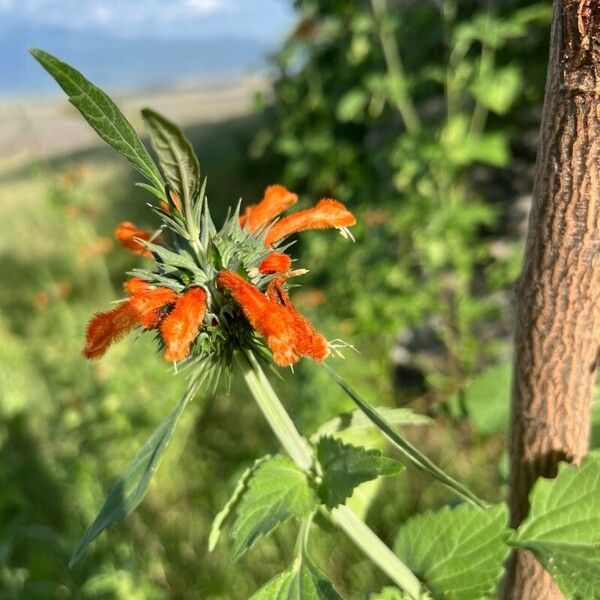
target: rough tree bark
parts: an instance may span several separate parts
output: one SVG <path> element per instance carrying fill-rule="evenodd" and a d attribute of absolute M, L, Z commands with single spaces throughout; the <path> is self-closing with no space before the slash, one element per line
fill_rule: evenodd
<path fill-rule="evenodd" d="M 551 42 L 542 125 L 535 175 L 533 198 L 523 270 L 517 288 L 517 314 L 511 424 L 509 443 L 511 467 L 508 498 L 511 514 L 511 525 L 516 527 L 528 513 L 528 494 L 537 477 L 555 477 L 559 460 L 579 463 L 587 450 L 590 424 L 590 406 L 599 358 L 600 326 L 600 0 L 555 0 Z M 509 560 L 504 590 L 505 598 L 517 600 L 546 600 L 563 597 L 531 553 L 520 551 Z"/>

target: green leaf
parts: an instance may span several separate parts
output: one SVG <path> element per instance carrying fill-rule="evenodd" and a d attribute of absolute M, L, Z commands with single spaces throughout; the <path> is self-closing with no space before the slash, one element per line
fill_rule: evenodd
<path fill-rule="evenodd" d="M 304 552 L 301 557 L 296 560 L 293 566 L 276 576 L 252 596 L 250 600 L 343 600 L 342 596 L 338 594 L 329 580 Z"/>
<path fill-rule="evenodd" d="M 246 491 L 248 487 L 248 481 L 260 465 L 271 457 L 268 455 L 258 459 L 249 467 L 243 472 L 230 498 L 221 511 L 218 513 L 213 521 L 209 535 L 208 546 L 209 551 L 212 552 L 216 546 L 220 535 L 223 524 L 236 507 L 240 499 Z"/>
<path fill-rule="evenodd" d="M 320 438 L 327 435 L 331 435 L 335 436 L 342 433 L 351 433 L 363 429 L 377 429 L 373 422 L 359 410 L 355 410 L 351 412 L 344 413 L 325 423 L 310 437 L 315 442 Z M 421 425 L 430 423 L 431 419 L 427 416 L 416 413 L 410 409 L 402 408 L 376 407 L 377 412 L 392 425 L 400 426 L 405 425 Z"/>
<path fill-rule="evenodd" d="M 485 74 L 477 79 L 473 85 L 471 91 L 475 99 L 482 105 L 492 111 L 500 115 L 505 114 L 511 107 L 515 101 L 522 87 L 522 79 L 520 71 L 516 66 L 508 66 L 506 67 L 497 69 Z"/>
<path fill-rule="evenodd" d="M 507 362 L 489 367 L 476 376 L 463 392 L 464 405 L 474 428 L 481 433 L 487 435 L 492 435 L 506 430 L 508 422 L 510 407 L 510 392 L 512 369 L 511 364 Z M 458 397 L 454 396 L 448 400 L 450 406 L 458 401 Z"/>
<path fill-rule="evenodd" d="M 382 589 L 379 593 L 373 594 L 369 596 L 369 600 L 410 600 L 410 597 L 399 589 L 395 587 L 388 586 Z M 422 592 L 419 596 L 420 600 L 424 600 L 430 598 L 430 597 L 426 592 Z"/>
<path fill-rule="evenodd" d="M 151 181 L 158 191 L 162 191 L 164 184 L 158 168 L 152 159 L 131 125 L 113 101 L 99 88 L 86 79 L 80 72 L 53 56 L 39 49 L 30 49 L 31 54 L 54 78 L 69 97 L 69 101 L 74 105 L 97 133 L 104 140 L 116 151 L 128 160 L 130 164 Z"/>
<path fill-rule="evenodd" d="M 185 206 L 191 206 L 200 191 L 200 169 L 197 157 L 190 142 L 176 125 L 163 116 L 148 108 L 142 109 L 142 115 L 150 133 L 152 144 L 156 152 L 165 177 L 171 189 L 176 192 Z"/>
<path fill-rule="evenodd" d="M 72 554 L 69 564 L 71 568 L 81 560 L 87 547 L 102 531 L 131 514 L 144 498 L 153 476 L 161 462 L 178 421 L 186 406 L 193 397 L 198 387 L 197 383 L 192 383 L 172 412 L 162 421 L 149 438 L 129 465 L 121 478 L 109 492 L 104 504 L 96 518 L 88 528 Z"/>
<path fill-rule="evenodd" d="M 502 566 L 509 550 L 505 542 L 510 535 L 506 527 L 507 509 L 504 504 L 491 507 L 484 511 L 464 504 L 453 509 L 446 507 L 436 512 L 431 512 L 412 518 L 399 532 L 395 546 L 396 553 L 427 585 L 435 598 L 467 600 L 477 600 L 493 589 L 502 573 Z"/>
<path fill-rule="evenodd" d="M 314 510 L 318 505 L 318 499 L 307 478 L 305 472 L 298 468 L 289 458 L 278 455 L 266 461 L 258 467 L 249 482 L 247 490 L 239 503 L 231 535 L 234 541 L 233 556 L 235 561 L 261 537 L 269 533 L 279 524 L 291 517 L 302 518 Z"/>
<path fill-rule="evenodd" d="M 392 459 L 383 456 L 379 450 L 375 449 L 368 450 L 364 448 L 346 444 L 339 440 L 332 437 L 322 437 L 319 441 L 317 447 L 317 456 L 322 469 L 322 482 L 319 488 L 319 494 L 322 500 L 330 509 L 342 503 L 351 495 L 356 487 L 363 483 L 374 479 L 380 476 L 395 475 L 404 469 L 403 465 Z"/>
<path fill-rule="evenodd" d="M 541 479 L 536 483 L 530 496 L 531 507 L 528 517 L 520 527 L 513 543 L 518 546 L 530 550 L 550 573 L 566 596 L 581 599 L 597 599 L 600 579 L 600 504 L 598 500 L 600 493 L 600 451 L 595 451 L 586 457 L 579 468 L 564 463 L 560 465 L 556 479 Z"/>
<path fill-rule="evenodd" d="M 336 113 L 338 120 L 344 122 L 353 121 L 360 117 L 365 107 L 369 100 L 369 97 L 365 91 L 360 89 L 354 89 L 347 92 L 340 100 L 338 104 Z"/>

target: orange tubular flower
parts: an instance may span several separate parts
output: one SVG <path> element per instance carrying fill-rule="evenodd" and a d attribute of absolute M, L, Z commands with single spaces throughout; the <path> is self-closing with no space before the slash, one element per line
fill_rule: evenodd
<path fill-rule="evenodd" d="M 117 341 L 132 329 L 138 323 L 138 316 L 136 312 L 127 301 L 111 311 L 97 314 L 93 316 L 88 325 L 86 333 L 86 343 L 82 354 L 88 359 L 99 358 L 103 355 L 111 344 Z"/>
<path fill-rule="evenodd" d="M 285 277 L 278 277 L 271 281 L 267 290 L 267 297 L 285 308 L 292 317 L 294 333 L 294 343 L 297 351 L 300 355 L 309 357 L 317 361 L 321 361 L 329 355 L 330 351 L 327 341 L 312 325 L 303 315 L 301 315 L 292 303 L 287 293 L 282 286 Z"/>
<path fill-rule="evenodd" d="M 137 228 L 132 222 L 123 222 L 116 228 L 115 233 L 116 239 L 126 248 L 137 254 L 148 257 L 152 257 L 152 253 L 141 244 L 139 240 L 143 240 L 148 241 L 152 237 L 151 233 Z"/>
<path fill-rule="evenodd" d="M 291 258 L 287 254 L 275 252 L 266 257 L 259 266 L 259 272 L 263 274 L 272 274 L 287 271 L 290 269 L 292 262 Z"/>
<path fill-rule="evenodd" d="M 249 231 L 253 232 L 273 219 L 298 200 L 298 196 L 280 185 L 273 185 L 266 188 L 263 198 L 258 204 L 246 207 L 245 212 L 240 218 L 240 224 L 243 228 L 244 224 Z"/>
<path fill-rule="evenodd" d="M 153 329 L 158 326 L 163 315 L 163 310 L 176 300 L 176 295 L 174 291 L 168 288 L 157 287 L 150 289 L 146 292 L 134 295 L 130 298 L 129 302 L 138 315 L 138 323 L 147 329 Z"/>
<path fill-rule="evenodd" d="M 281 286 L 282 279 L 278 278 L 270 287 L 267 296 L 234 272 L 221 272 L 216 279 L 221 287 L 229 290 L 236 301 L 241 307 L 252 327 L 267 340 L 267 344 L 272 351 L 275 363 L 281 366 L 289 366 L 296 363 L 301 356 L 308 356 L 316 360 L 323 360 L 329 353 L 327 342 L 293 306 Z"/>
<path fill-rule="evenodd" d="M 268 345 L 272 352 L 275 363 L 283 367 L 295 364 L 300 358 L 294 346 L 293 333 L 293 321 L 291 316 L 285 308 L 271 301 L 254 286 L 235 273 L 228 271 L 218 273 L 217 282 L 220 287 L 229 290 L 235 300 L 239 304 L 252 327 L 266 339 Z"/>
<path fill-rule="evenodd" d="M 207 298 L 206 291 L 199 287 L 192 287 L 179 297 L 172 312 L 162 321 L 160 328 L 163 340 L 167 348 L 164 356 L 165 360 L 172 362 L 182 360 L 188 356 L 191 344 L 194 340 L 202 324 L 206 308 Z"/>
<path fill-rule="evenodd" d="M 117 341 L 137 325 L 141 325 L 148 329 L 156 327 L 161 316 L 161 310 L 176 299 L 176 293 L 166 288 L 150 288 L 148 291 L 137 293 L 114 309 L 103 313 L 98 313 L 90 320 L 86 333 L 86 343 L 82 354 L 87 358 L 98 358 L 102 356 L 111 344 Z M 131 284 L 132 279 L 125 286 L 133 287 L 143 280 L 137 280 L 135 285 Z"/>
<path fill-rule="evenodd" d="M 315 207 L 296 212 L 283 218 L 275 223 L 269 230 L 265 239 L 265 245 L 269 246 L 291 234 L 309 229 L 336 228 L 343 228 L 351 226 L 355 224 L 356 220 L 353 214 L 346 209 L 344 205 L 337 201 L 332 199 L 321 199 Z"/>

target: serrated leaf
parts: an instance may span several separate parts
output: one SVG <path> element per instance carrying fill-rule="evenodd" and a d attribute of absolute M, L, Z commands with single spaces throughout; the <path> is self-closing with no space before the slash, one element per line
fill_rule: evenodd
<path fill-rule="evenodd" d="M 80 72 L 57 58 L 39 49 L 30 49 L 31 54 L 56 81 L 69 97 L 69 101 L 74 105 L 99 136 L 141 173 L 151 181 L 158 191 L 162 191 L 164 185 L 159 170 L 139 138 L 132 126 L 117 106 L 106 93 L 86 79 Z"/>
<path fill-rule="evenodd" d="M 293 463 L 289 458 L 279 455 L 269 459 L 257 468 L 248 485 L 248 489 L 239 503 L 231 535 L 234 541 L 233 556 L 235 561 L 261 537 L 271 532 L 275 527 L 291 517 L 302 518 L 314 510 L 318 505 L 318 499 L 307 478 L 306 474 Z"/>
<path fill-rule="evenodd" d="M 363 483 L 374 479 L 380 476 L 395 475 L 404 469 L 403 465 L 392 459 L 383 456 L 379 450 L 350 445 L 332 437 L 322 437 L 317 444 L 317 455 L 322 471 L 322 482 L 319 487 L 319 494 L 322 500 L 330 509 L 342 503 L 351 495 L 356 487 Z"/>
<path fill-rule="evenodd" d="M 297 559 L 293 566 L 276 576 L 252 596 L 250 600 L 343 600 L 342 596 L 337 592 L 327 577 L 316 566 L 305 552 L 302 557 Z"/>
<path fill-rule="evenodd" d="M 131 514 L 144 498 L 153 476 L 161 462 L 170 441 L 175 428 L 185 408 L 196 392 L 199 385 L 193 382 L 176 406 L 154 431 L 135 457 L 130 463 L 122 477 L 109 492 L 104 504 L 94 521 L 88 528 L 72 554 L 69 564 L 71 568 L 81 560 L 87 547 L 102 531 Z"/>
<path fill-rule="evenodd" d="M 508 509 L 502 504 L 483 510 L 465 504 L 454 508 L 446 507 L 436 512 L 431 512 L 411 518 L 401 529 L 396 539 L 395 552 L 429 588 L 435 599 L 477 600 L 493 589 L 502 573 L 502 566 L 510 548 L 505 543 L 509 536 L 506 526 Z"/>
<path fill-rule="evenodd" d="M 142 115 L 150 133 L 151 141 L 157 155 L 165 177 L 171 189 L 177 193 L 185 206 L 192 206 L 192 201 L 195 200 L 200 190 L 200 169 L 198 161 L 192 146 L 177 125 L 158 113 L 148 108 L 142 109 Z"/>
<path fill-rule="evenodd" d="M 520 527 L 513 543 L 518 546 L 530 550 L 550 573 L 566 596 L 581 599 L 597 599 L 600 579 L 600 503 L 598 499 L 600 492 L 600 451 L 595 451 L 586 457 L 579 468 L 564 463 L 560 465 L 559 472 L 555 479 L 540 479 L 535 485 L 530 496 L 530 514 Z"/>
<path fill-rule="evenodd" d="M 334 436 L 337 434 L 346 433 L 362 429 L 377 429 L 373 422 L 359 410 L 354 411 L 342 414 L 327 422 L 320 426 L 316 432 L 310 438 L 316 442 L 319 438 L 328 435 Z M 430 423 L 431 419 L 427 416 L 416 413 L 410 409 L 404 408 L 399 408 L 377 407 L 375 410 L 392 425 L 400 426 L 403 425 L 421 425 Z"/>
<path fill-rule="evenodd" d="M 242 473 L 230 498 L 221 511 L 217 514 L 212 523 L 208 541 L 208 548 L 211 553 L 214 549 L 219 539 L 222 527 L 227 518 L 233 511 L 240 499 L 247 489 L 248 482 L 258 467 L 271 457 L 268 455 L 258 459 Z"/>

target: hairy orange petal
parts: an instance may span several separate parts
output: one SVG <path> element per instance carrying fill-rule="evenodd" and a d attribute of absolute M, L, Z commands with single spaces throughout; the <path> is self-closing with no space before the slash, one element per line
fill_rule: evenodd
<path fill-rule="evenodd" d="M 169 195 L 171 200 L 178 211 L 181 212 L 182 208 L 181 201 L 177 193 L 172 190 L 169 190 Z M 169 212 L 171 211 L 166 211 Z"/>
<path fill-rule="evenodd" d="M 273 219 L 298 200 L 298 196 L 280 185 L 273 185 L 266 188 L 263 198 L 258 204 L 246 207 L 245 213 L 240 218 L 240 226 L 245 225 L 250 232 L 253 232 Z"/>
<path fill-rule="evenodd" d="M 152 237 L 151 233 L 140 229 L 130 222 L 123 222 L 115 229 L 115 237 L 123 246 L 137 254 L 144 256 L 151 257 L 152 253 L 140 243 L 139 239 L 147 241 Z"/>
<path fill-rule="evenodd" d="M 336 200 L 328 199 L 322 199 L 314 207 L 296 212 L 281 219 L 275 223 L 269 230 L 265 239 L 265 245 L 269 246 L 281 239 L 293 233 L 303 231 L 309 229 L 315 229 L 349 227 L 355 224 L 356 220 L 353 214 L 345 208 L 345 206 Z"/>
<path fill-rule="evenodd" d="M 153 289 L 149 283 L 142 279 L 138 277 L 134 277 L 127 280 L 123 285 L 124 291 L 130 296 L 136 295 L 140 294 L 145 293 Z"/>
<path fill-rule="evenodd" d="M 285 277 L 278 277 L 271 281 L 267 290 L 267 295 L 272 301 L 285 307 L 291 318 L 293 326 L 293 339 L 296 352 L 301 355 L 309 357 L 317 361 L 321 361 L 329 355 L 330 351 L 327 341 L 295 307 L 292 303 L 287 293 L 282 287 Z"/>
<path fill-rule="evenodd" d="M 225 271 L 219 273 L 217 277 L 218 285 L 222 288 L 229 290 L 233 297 L 240 306 L 251 325 L 258 333 L 266 339 L 268 345 L 272 352 L 275 363 L 281 366 L 289 366 L 299 361 L 299 356 L 294 347 L 293 338 L 293 319 L 284 307 L 272 301 L 265 296 L 254 286 L 246 281 L 234 272 Z"/>
<path fill-rule="evenodd" d="M 266 257 L 259 266 L 259 271 L 264 274 L 272 274 L 286 271 L 290 269 L 292 262 L 291 258 L 287 255 L 283 253 L 274 252 Z"/>
<path fill-rule="evenodd" d="M 168 288 L 158 287 L 143 293 L 137 294 L 131 297 L 129 302 L 136 313 L 138 317 L 138 321 L 145 329 L 152 329 L 157 327 L 163 315 L 163 310 L 177 299 L 174 291 Z"/>
<path fill-rule="evenodd" d="M 97 358 L 101 357 L 112 343 L 117 341 L 132 329 L 138 323 L 138 316 L 136 312 L 127 301 L 110 311 L 97 314 L 93 316 L 88 325 L 86 333 L 86 342 L 83 351 L 83 355 L 89 359 Z"/>
<path fill-rule="evenodd" d="M 202 323 L 206 309 L 206 302 L 207 298 L 205 290 L 199 287 L 193 287 L 179 297 L 172 312 L 163 320 L 160 329 L 163 340 L 167 348 L 164 356 L 165 360 L 172 362 L 182 360 L 189 354 L 190 346 L 195 338 Z"/>

